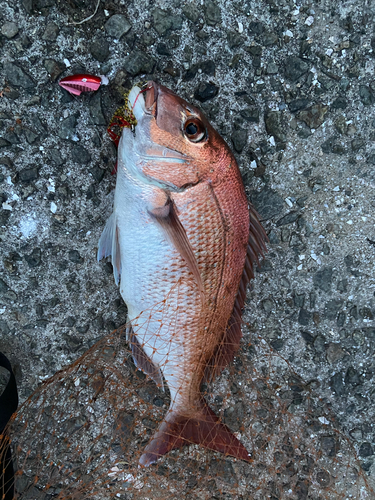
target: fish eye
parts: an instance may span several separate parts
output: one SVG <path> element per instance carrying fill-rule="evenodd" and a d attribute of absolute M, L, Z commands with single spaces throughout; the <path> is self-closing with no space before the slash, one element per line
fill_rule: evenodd
<path fill-rule="evenodd" d="M 196 143 L 202 141 L 206 136 L 206 130 L 202 122 L 198 118 L 194 117 L 195 118 L 190 118 L 185 122 L 184 127 L 184 133 L 187 138 L 192 142 Z"/>

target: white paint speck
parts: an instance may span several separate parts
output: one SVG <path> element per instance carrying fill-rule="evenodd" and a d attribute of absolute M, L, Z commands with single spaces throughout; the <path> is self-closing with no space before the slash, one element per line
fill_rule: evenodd
<path fill-rule="evenodd" d="M 302 270 L 303 269 L 303 265 L 301 263 L 297 268 L 298 270 Z"/>
<path fill-rule="evenodd" d="M 66 67 L 70 67 L 71 65 L 70 61 L 69 61 L 66 57 L 63 61 Z"/>
<path fill-rule="evenodd" d="M 286 30 L 284 34 L 284 35 L 289 37 L 290 38 L 294 37 L 293 36 L 293 34 L 290 30 Z"/>
<path fill-rule="evenodd" d="M 137 479 L 136 479 L 133 485 L 134 488 L 139 490 L 143 488 L 144 484 L 143 482 Z"/>
<path fill-rule="evenodd" d="M 319 417 L 318 419 L 322 424 L 327 425 L 329 424 L 329 421 L 323 416 Z"/>
<path fill-rule="evenodd" d="M 37 220 L 32 216 L 28 215 L 23 217 L 22 217 L 19 223 L 19 229 L 22 234 L 22 239 L 26 239 L 33 235 L 37 230 L 38 229 L 38 225 Z"/>
<path fill-rule="evenodd" d="M 305 25 L 310 26 L 314 23 L 314 18 L 313 16 L 309 16 L 305 21 Z"/>
<path fill-rule="evenodd" d="M 53 202 L 51 202 L 50 208 L 51 212 L 55 214 L 57 211 L 57 205 Z"/>
<path fill-rule="evenodd" d="M 269 139 L 269 144 L 270 142 L 271 146 L 275 146 L 275 140 L 273 136 L 272 135 Z"/>
<path fill-rule="evenodd" d="M 238 20 L 238 31 L 239 33 L 243 33 L 243 26 L 242 22 L 239 22 Z"/>
<path fill-rule="evenodd" d="M 352 225 L 353 224 L 353 220 L 349 220 L 346 222 L 348 225 Z"/>
<path fill-rule="evenodd" d="M 5 210 L 12 211 L 13 209 L 13 207 L 9 204 L 7 202 L 3 202 L 2 204 L 2 208 Z"/>
<path fill-rule="evenodd" d="M 48 184 L 47 188 L 49 192 L 53 192 L 54 194 L 55 190 L 55 181 L 53 179 L 49 178 L 48 180 Z"/>
<path fill-rule="evenodd" d="M 337 186 L 333 188 L 333 191 L 337 192 L 340 191 L 340 188 L 341 187 Z"/>

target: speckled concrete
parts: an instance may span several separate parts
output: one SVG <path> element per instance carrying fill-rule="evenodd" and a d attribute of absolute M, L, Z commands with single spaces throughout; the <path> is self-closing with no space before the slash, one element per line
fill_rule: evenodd
<path fill-rule="evenodd" d="M 220 133 L 233 146 L 249 196 L 260 213 L 270 239 L 269 252 L 249 294 L 245 312 L 244 345 L 259 335 L 317 395 L 336 417 L 340 431 L 349 437 L 359 455 L 359 463 L 365 475 L 374 476 L 375 279 L 375 89 L 374 70 L 375 54 L 374 15 L 371 2 L 322 2 L 318 4 L 283 0 L 178 2 L 173 0 L 101 1 L 95 16 L 77 25 L 94 12 L 96 2 L 85 0 L 55 2 L 48 0 L 13 1 L 3 1 L 0 16 L 0 177 L 1 209 L 0 349 L 12 360 L 23 401 L 39 383 L 82 355 L 94 342 L 126 321 L 126 311 L 113 280 L 110 263 L 96 263 L 97 242 L 111 209 L 116 151 L 105 130 L 115 109 L 122 103 L 122 93 L 137 81 L 153 78 L 177 91 L 182 97 L 201 106 Z M 72 97 L 57 85 L 61 77 L 80 72 L 106 75 L 110 83 L 95 93 Z M 248 362 L 260 368 L 263 360 L 257 350 Z"/>

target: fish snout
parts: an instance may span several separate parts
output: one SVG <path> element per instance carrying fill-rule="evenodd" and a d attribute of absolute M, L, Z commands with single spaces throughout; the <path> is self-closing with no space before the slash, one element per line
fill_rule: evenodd
<path fill-rule="evenodd" d="M 145 90 L 144 89 L 145 95 L 145 104 L 146 112 L 151 113 L 149 114 L 155 115 L 157 97 L 158 95 L 158 87 L 159 87 L 157 83 L 153 81 L 148 81 L 150 82 L 147 82 Z"/>

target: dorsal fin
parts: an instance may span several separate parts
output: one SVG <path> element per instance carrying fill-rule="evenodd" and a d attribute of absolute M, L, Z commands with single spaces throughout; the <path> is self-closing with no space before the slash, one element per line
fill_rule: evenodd
<path fill-rule="evenodd" d="M 251 204 L 249 211 L 250 217 L 249 239 L 248 240 L 247 251 L 244 268 L 233 309 L 231 316 L 229 319 L 226 330 L 221 342 L 217 347 L 205 370 L 204 381 L 211 382 L 233 359 L 239 347 L 240 340 L 242 336 L 241 325 L 242 310 L 246 299 L 246 289 L 249 282 L 254 276 L 254 267 L 255 261 L 259 266 L 259 254 L 262 258 L 267 250 L 266 243 L 268 239 L 264 229 L 259 221 L 258 215 Z"/>

